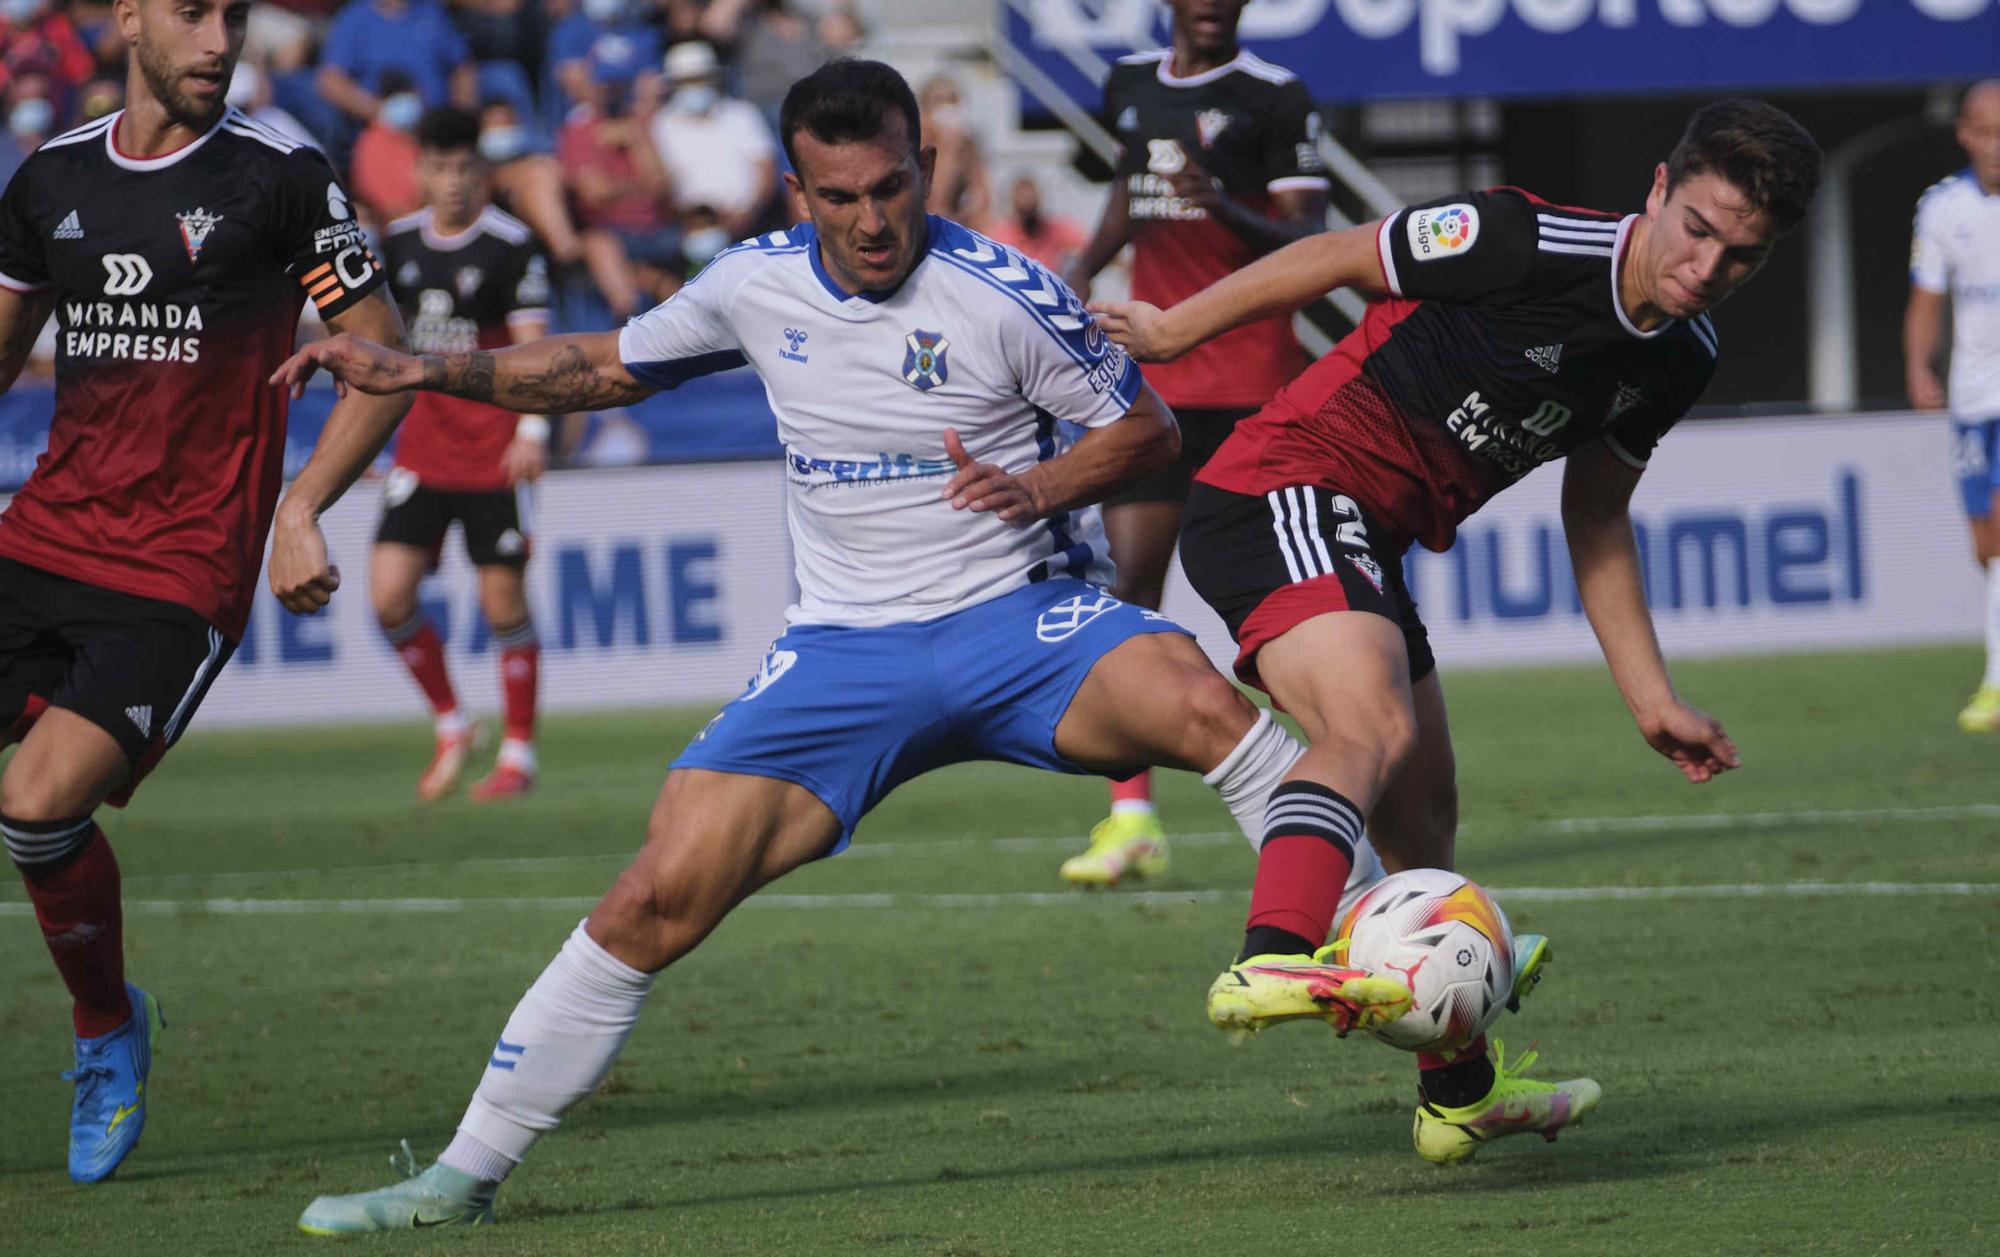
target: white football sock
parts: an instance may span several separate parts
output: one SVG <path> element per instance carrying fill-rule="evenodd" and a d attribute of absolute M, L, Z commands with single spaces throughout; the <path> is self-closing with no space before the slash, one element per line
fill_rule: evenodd
<path fill-rule="evenodd" d="M 1202 777 L 1203 782 L 1217 789 L 1254 850 L 1261 846 L 1267 803 L 1289 768 L 1304 752 L 1304 748 L 1264 710 L 1260 710 L 1250 730 L 1218 766 Z"/>
<path fill-rule="evenodd" d="M 655 977 L 624 964 L 591 939 L 580 922 L 560 951 L 513 1011 L 450 1147 L 440 1156 L 441 1163 L 486 1181 L 497 1181 L 521 1159 L 540 1135 L 556 1127 L 566 1111 L 595 1090 L 609 1072 L 638 1019 Z"/>
<path fill-rule="evenodd" d="M 1987 657 L 1984 686 L 2000 686 L 2000 557 L 1986 561 L 1986 613 L 1985 636 Z"/>
<path fill-rule="evenodd" d="M 1261 847 L 1267 802 L 1293 763 L 1304 753 L 1304 748 L 1265 711 L 1260 711 L 1256 723 L 1220 765 L 1203 777 L 1205 783 L 1217 788 L 1254 850 Z M 1379 858 L 1364 832 L 1355 844 L 1353 867 L 1335 920 L 1344 915 L 1361 893 L 1385 875 Z"/>

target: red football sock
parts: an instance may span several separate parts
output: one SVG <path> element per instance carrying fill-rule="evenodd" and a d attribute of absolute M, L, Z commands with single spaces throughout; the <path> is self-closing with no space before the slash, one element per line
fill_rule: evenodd
<path fill-rule="evenodd" d="M 458 706 L 448 674 L 443 644 L 433 625 L 426 622 L 413 633 L 396 644 L 396 650 L 419 685 L 436 714 L 442 716 L 455 711 Z"/>
<path fill-rule="evenodd" d="M 1353 864 L 1353 845 L 1363 829 L 1359 811 L 1339 793 L 1311 781 L 1296 780 L 1279 785 L 1267 807 L 1265 832 L 1254 882 L 1247 930 L 1270 927 L 1302 937 L 1317 947 L 1326 940 Z"/>
<path fill-rule="evenodd" d="M 77 1036 L 95 1038 L 121 1027 L 133 1016 L 124 981 L 119 869 L 109 842 L 95 825 L 90 843 L 75 859 L 52 872 L 22 875 L 48 948 L 74 1000 L 73 1021 Z"/>
<path fill-rule="evenodd" d="M 1140 772 L 1125 781 L 1109 781 L 1110 798 L 1113 804 L 1128 803 L 1141 803 L 1151 805 L 1151 784 L 1150 769 Z"/>
<path fill-rule="evenodd" d="M 531 641 L 528 645 L 505 648 L 499 656 L 504 698 L 504 737 L 511 741 L 532 742 L 535 729 L 538 683 L 539 645 Z"/>

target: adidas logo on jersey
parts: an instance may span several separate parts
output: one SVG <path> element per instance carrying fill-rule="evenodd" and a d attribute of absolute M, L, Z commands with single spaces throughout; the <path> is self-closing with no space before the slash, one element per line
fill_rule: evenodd
<path fill-rule="evenodd" d="M 142 736 L 150 738 L 152 734 L 152 708 L 148 705 L 141 705 L 125 708 L 125 713 L 138 729 Z"/>
<path fill-rule="evenodd" d="M 58 224 L 53 233 L 52 239 L 62 240 L 83 239 L 84 231 L 80 223 L 78 211 L 74 209 Z"/>
<path fill-rule="evenodd" d="M 1528 359 L 1552 374 L 1558 373 L 1560 359 L 1563 347 L 1560 343 L 1555 345 L 1528 349 L 1525 354 Z"/>

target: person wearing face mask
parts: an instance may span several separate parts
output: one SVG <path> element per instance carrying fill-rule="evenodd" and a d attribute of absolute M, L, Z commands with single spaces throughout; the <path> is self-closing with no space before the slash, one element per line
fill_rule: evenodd
<path fill-rule="evenodd" d="M 992 202 L 985 160 L 976 135 L 968 125 L 958 84 L 948 75 L 939 74 L 926 81 L 918 96 L 925 130 L 939 149 L 929 208 L 982 230 Z"/>
<path fill-rule="evenodd" d="M 481 103 L 478 154 L 490 167 L 497 198 L 532 227 L 558 265 L 567 265 L 581 258 L 583 249 L 569 206 L 559 162 L 540 146 L 511 101 L 495 97 Z"/>
<path fill-rule="evenodd" d="M 451 102 L 470 109 L 477 104 L 478 82 L 469 47 L 438 0 L 353 0 L 336 15 L 328 28 L 316 82 L 319 94 L 360 127 L 370 123 L 401 91 L 414 95 L 414 101 L 397 101 L 387 125 L 406 136 L 426 106 Z M 415 208 L 413 146 L 406 155 L 405 182 L 411 184 L 402 212 Z M 400 88 L 390 86 L 391 74 L 399 76 Z"/>
<path fill-rule="evenodd" d="M 400 70 L 391 69 L 382 76 L 380 102 L 354 142 L 350 164 L 352 187 L 358 207 L 374 226 L 413 212 L 423 204 L 415 173 L 419 149 L 412 133 L 424 111 L 423 100 L 412 80 Z"/>
<path fill-rule="evenodd" d="M 778 190 L 776 143 L 762 115 L 753 105 L 723 93 L 721 67 L 711 46 L 702 42 L 684 42 L 670 49 L 663 64 L 669 98 L 654 114 L 651 125 L 652 138 L 682 206 L 706 205 L 715 211 L 729 240 L 740 239 L 758 229 Z"/>
<path fill-rule="evenodd" d="M 638 7 L 630 0 L 582 0 L 581 4 L 550 33 L 548 56 L 554 67 L 554 77 L 567 105 L 590 104 L 603 108 L 614 95 L 653 100 L 659 92 L 657 69 L 663 51 L 659 31 L 639 20 Z"/>
<path fill-rule="evenodd" d="M 24 76 L 9 85 L 6 134 L 0 137 L 0 179 L 9 179 L 31 153 L 41 146 L 54 129 L 56 110 L 46 94 L 49 85 L 39 76 Z"/>

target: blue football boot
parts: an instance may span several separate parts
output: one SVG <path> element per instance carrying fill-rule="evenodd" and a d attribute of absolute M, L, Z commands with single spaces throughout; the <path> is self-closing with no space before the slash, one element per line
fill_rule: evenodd
<path fill-rule="evenodd" d="M 146 1121 L 147 1082 L 155 1042 L 165 1023 L 157 999 L 128 982 L 127 991 L 134 1015 L 126 1024 L 100 1037 L 75 1039 L 75 1068 L 61 1076 L 76 1083 L 68 1159 L 69 1176 L 77 1183 L 95 1183 L 111 1176 L 138 1142 Z"/>

